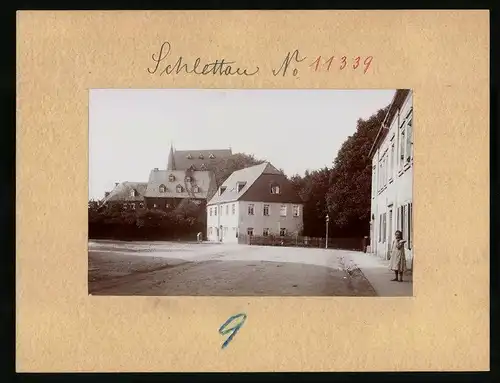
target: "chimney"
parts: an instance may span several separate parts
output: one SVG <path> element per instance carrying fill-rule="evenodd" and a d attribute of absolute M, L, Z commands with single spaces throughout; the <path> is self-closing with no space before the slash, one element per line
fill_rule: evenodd
<path fill-rule="evenodd" d="M 115 182 L 115 187 L 116 187 L 120 184 L 118 182 Z"/>
<path fill-rule="evenodd" d="M 154 168 L 154 171 L 158 171 L 160 169 L 158 168 Z"/>
<path fill-rule="evenodd" d="M 105 198 L 109 196 L 110 192 L 108 192 L 108 191 L 104 193 L 105 197 Z"/>

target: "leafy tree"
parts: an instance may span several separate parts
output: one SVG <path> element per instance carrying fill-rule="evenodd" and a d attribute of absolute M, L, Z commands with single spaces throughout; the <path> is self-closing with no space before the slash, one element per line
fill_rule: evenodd
<path fill-rule="evenodd" d="M 243 153 L 236 153 L 231 156 L 224 158 L 219 159 L 219 160 L 212 164 L 211 168 L 214 172 L 216 178 L 217 186 L 219 186 L 235 171 L 243 169 L 252 166 L 260 164 L 265 161 L 257 159 L 252 155 L 247 154 Z"/>
<path fill-rule="evenodd" d="M 369 230 L 371 181 L 371 160 L 368 155 L 383 120 L 387 112 L 387 108 L 378 111 L 367 120 L 358 119 L 356 132 L 346 140 L 339 151 L 333 164 L 329 190 L 326 194 L 327 208 L 332 222 L 336 227 L 338 233 L 354 236 L 367 235 Z"/>

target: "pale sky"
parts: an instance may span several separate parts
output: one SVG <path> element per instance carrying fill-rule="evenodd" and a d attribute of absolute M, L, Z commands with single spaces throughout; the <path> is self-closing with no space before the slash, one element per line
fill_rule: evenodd
<path fill-rule="evenodd" d="M 89 199 L 98 199 L 113 188 L 115 182 L 132 181 L 147 182 L 151 168 L 166 168 L 171 141 L 177 150 L 217 149 L 232 148 L 233 153 L 243 152 L 271 162 L 275 167 L 283 169 L 287 175 L 304 174 L 306 169 L 312 170 L 331 165 L 344 140 L 355 132 L 357 119 L 366 119 L 391 102 L 395 90 L 266 90 L 172 89 L 143 90 L 131 89 L 96 89 L 89 92 Z"/>

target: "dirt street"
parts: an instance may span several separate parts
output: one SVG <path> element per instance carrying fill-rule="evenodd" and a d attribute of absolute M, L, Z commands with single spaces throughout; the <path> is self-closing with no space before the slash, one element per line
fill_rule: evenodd
<path fill-rule="evenodd" d="M 121 243 L 109 241 L 89 244 L 89 294 L 96 295 L 198 296 L 375 296 L 373 288 L 361 272 L 348 272 L 341 268 L 334 252 L 315 249 L 300 249 L 268 248 L 240 245 L 234 247 L 222 245 L 150 243 Z M 308 258 L 309 262 L 296 262 L 303 257 Z M 328 261 L 321 260 L 327 256 Z"/>

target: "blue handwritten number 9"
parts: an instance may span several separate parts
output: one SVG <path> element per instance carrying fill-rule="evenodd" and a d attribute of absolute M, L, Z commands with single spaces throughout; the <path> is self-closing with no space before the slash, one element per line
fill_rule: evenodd
<path fill-rule="evenodd" d="M 242 313 L 230 317 L 219 329 L 219 333 L 222 335 L 227 335 L 225 334 L 231 333 L 230 335 L 225 341 L 222 345 L 222 349 L 224 349 L 231 342 L 233 338 L 242 326 L 244 323 L 246 319 L 247 315 Z M 242 318 L 242 320 L 234 326 L 226 329 L 226 327 L 230 325 L 234 320 L 239 319 L 237 318 Z"/>

